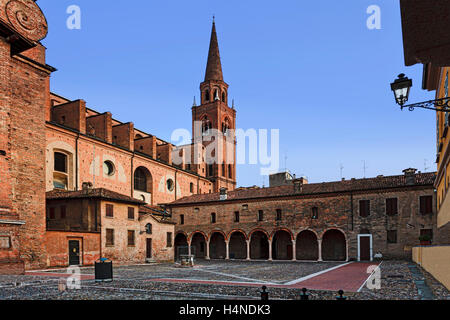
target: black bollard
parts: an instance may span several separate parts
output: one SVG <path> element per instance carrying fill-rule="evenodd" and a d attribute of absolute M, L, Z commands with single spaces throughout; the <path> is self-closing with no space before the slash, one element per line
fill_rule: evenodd
<path fill-rule="evenodd" d="M 343 290 L 339 290 L 338 292 L 339 296 L 336 296 L 336 300 L 347 300 L 347 297 L 342 295 L 344 294 L 344 291 Z"/>
<path fill-rule="evenodd" d="M 299 300 L 309 300 L 309 294 L 307 294 L 307 289 L 305 288 L 302 289 L 302 294 L 300 296 L 301 299 Z"/>
<path fill-rule="evenodd" d="M 261 300 L 264 301 L 268 301 L 269 299 L 269 293 L 267 291 L 267 287 L 265 286 L 263 286 L 262 289 L 261 293 L 260 291 L 261 295 Z"/>

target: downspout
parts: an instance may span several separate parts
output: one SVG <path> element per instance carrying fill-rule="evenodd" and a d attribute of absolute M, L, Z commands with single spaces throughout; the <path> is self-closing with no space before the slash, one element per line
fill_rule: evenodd
<path fill-rule="evenodd" d="M 130 179 L 131 183 L 131 197 L 134 198 L 134 180 L 133 182 L 134 178 L 134 161 L 135 153 L 133 152 L 131 159 L 131 181 Z M 153 197 L 153 194 L 152 195 Z"/>
<path fill-rule="evenodd" d="M 79 189 L 79 185 L 78 170 L 79 172 L 78 165 L 79 167 L 78 160 L 78 142 L 80 137 L 80 133 L 78 133 L 76 140 L 76 154 L 75 152 L 76 161 L 75 176 L 76 184 L 75 182 L 76 189 L 74 190 L 78 191 Z"/>
<path fill-rule="evenodd" d="M 178 170 L 176 170 L 175 173 L 175 202 L 177 199 L 177 176 Z"/>
<path fill-rule="evenodd" d="M 350 193 L 351 205 L 351 231 L 355 230 L 354 229 L 354 215 L 353 198 L 353 192 Z"/>

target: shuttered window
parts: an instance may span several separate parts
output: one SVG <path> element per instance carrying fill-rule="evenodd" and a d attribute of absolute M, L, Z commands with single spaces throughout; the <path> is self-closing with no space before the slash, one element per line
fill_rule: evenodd
<path fill-rule="evenodd" d="M 363 217 L 368 217 L 370 214 L 370 200 L 361 200 L 359 201 L 360 207 L 360 216 Z"/>
<path fill-rule="evenodd" d="M 390 216 L 397 215 L 398 213 L 398 199 L 396 198 L 389 198 L 391 199 L 386 199 L 386 214 Z"/>
<path fill-rule="evenodd" d="M 112 229 L 106 229 L 106 245 L 109 246 L 114 246 L 114 230 Z"/>
<path fill-rule="evenodd" d="M 420 199 L 420 212 L 422 215 L 431 214 L 432 214 L 433 211 L 432 204 L 433 199 L 432 196 L 421 196 Z"/>
<path fill-rule="evenodd" d="M 135 231 L 133 230 L 128 230 L 128 246 L 135 246 Z"/>
<path fill-rule="evenodd" d="M 113 205 L 109 204 L 106 204 L 106 217 L 114 217 L 114 209 Z"/>
<path fill-rule="evenodd" d="M 135 218 L 135 209 L 132 207 L 128 207 L 128 219 L 130 220 L 134 220 Z"/>

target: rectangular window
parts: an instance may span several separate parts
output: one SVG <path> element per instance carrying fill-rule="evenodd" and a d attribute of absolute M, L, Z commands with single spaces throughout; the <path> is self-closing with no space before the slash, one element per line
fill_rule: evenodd
<path fill-rule="evenodd" d="M 172 234 L 173 233 L 169 232 L 167 234 L 167 247 L 171 248 L 172 246 Z"/>
<path fill-rule="evenodd" d="M 135 231 L 133 230 L 128 230 L 128 246 L 135 246 Z"/>
<path fill-rule="evenodd" d="M 281 209 L 277 209 L 276 212 L 276 221 L 281 221 L 282 219 L 282 211 Z"/>
<path fill-rule="evenodd" d="M 370 214 L 370 200 L 361 200 L 359 201 L 360 209 L 360 216 L 363 217 L 368 217 Z"/>
<path fill-rule="evenodd" d="M 60 215 L 61 219 L 65 219 L 66 217 L 66 206 L 61 206 L 60 211 Z"/>
<path fill-rule="evenodd" d="M 216 223 L 216 213 L 212 213 L 211 216 L 211 222 L 212 224 Z"/>
<path fill-rule="evenodd" d="M 114 206 L 110 204 L 106 204 L 106 217 L 114 217 Z"/>
<path fill-rule="evenodd" d="M 11 241 L 9 236 L 0 236 L 0 249 L 10 249 L 11 247 Z"/>
<path fill-rule="evenodd" d="M 264 221 L 264 212 L 261 210 L 259 210 L 258 213 L 258 221 L 260 222 Z"/>
<path fill-rule="evenodd" d="M 396 198 L 389 198 L 391 199 L 386 199 L 386 214 L 389 216 L 397 215 L 398 213 L 398 199 Z"/>
<path fill-rule="evenodd" d="M 54 155 L 54 170 L 60 172 L 67 173 L 67 156 L 64 154 L 57 152 L 55 152 Z"/>
<path fill-rule="evenodd" d="M 128 219 L 130 220 L 134 220 L 135 218 L 135 208 L 131 207 L 128 207 Z"/>
<path fill-rule="evenodd" d="M 234 222 L 240 222 L 240 214 L 238 211 L 234 213 Z"/>
<path fill-rule="evenodd" d="M 420 199 L 420 213 L 423 215 L 430 214 L 434 213 L 433 212 L 432 204 L 433 198 L 432 196 L 421 196 Z"/>
<path fill-rule="evenodd" d="M 431 229 L 421 229 L 420 232 L 420 236 L 429 236 L 431 241 L 433 238 L 433 230 Z"/>
<path fill-rule="evenodd" d="M 387 242 L 393 244 L 393 243 L 397 243 L 397 230 L 390 230 L 388 231 L 387 232 Z"/>
<path fill-rule="evenodd" d="M 54 220 L 56 218 L 55 215 L 55 208 L 49 208 L 49 218 L 50 220 Z"/>
<path fill-rule="evenodd" d="M 184 223 L 184 215 L 180 215 L 180 225 L 184 225 L 185 221 Z"/>
<path fill-rule="evenodd" d="M 317 207 L 313 207 L 312 210 L 312 219 L 316 220 L 317 218 L 318 220 L 318 209 Z"/>
<path fill-rule="evenodd" d="M 112 229 L 106 229 L 106 246 L 114 246 L 114 230 Z"/>

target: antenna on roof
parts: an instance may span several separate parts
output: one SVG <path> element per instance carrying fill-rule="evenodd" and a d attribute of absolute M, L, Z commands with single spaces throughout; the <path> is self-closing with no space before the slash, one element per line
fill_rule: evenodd
<path fill-rule="evenodd" d="M 288 172 L 287 161 L 288 160 L 287 151 L 285 154 L 285 172 Z"/>
<path fill-rule="evenodd" d="M 343 177 L 343 171 L 344 167 L 342 163 L 340 165 L 340 174 L 341 180 Z"/>
<path fill-rule="evenodd" d="M 364 176 L 364 180 L 366 177 L 366 169 L 369 167 L 366 166 L 366 162 L 367 161 L 363 160 L 363 166 Z"/>
<path fill-rule="evenodd" d="M 424 159 L 424 172 L 428 172 L 426 171 L 430 168 L 428 167 L 427 166 L 427 159 Z"/>

